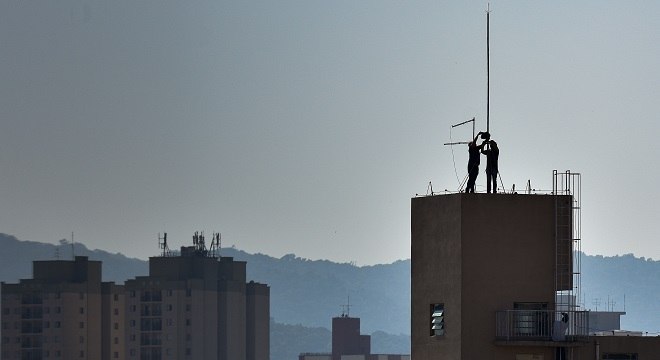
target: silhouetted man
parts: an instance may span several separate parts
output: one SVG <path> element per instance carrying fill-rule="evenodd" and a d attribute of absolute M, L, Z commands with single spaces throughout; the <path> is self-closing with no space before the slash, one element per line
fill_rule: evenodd
<path fill-rule="evenodd" d="M 487 193 L 491 193 L 491 182 L 492 180 L 493 193 L 496 193 L 497 185 L 498 165 L 499 149 L 496 142 L 492 140 L 488 140 L 482 143 L 482 148 L 481 152 L 486 155 L 487 163 L 486 167 L 487 185 Z M 483 148 L 484 144 L 489 144 L 489 148 L 485 150 Z"/>
<path fill-rule="evenodd" d="M 469 156 L 468 165 L 468 181 L 466 187 L 466 193 L 475 193 L 475 184 L 478 174 L 480 162 L 480 152 L 483 148 L 484 143 L 478 146 L 476 144 L 477 140 L 482 133 L 483 132 L 479 132 L 475 138 L 468 145 Z"/>

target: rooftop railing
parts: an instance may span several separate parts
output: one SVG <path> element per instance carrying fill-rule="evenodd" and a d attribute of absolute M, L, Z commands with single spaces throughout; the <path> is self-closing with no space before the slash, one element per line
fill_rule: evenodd
<path fill-rule="evenodd" d="M 587 341 L 589 333 L 589 320 L 588 311 L 563 311 L 541 310 L 505 310 L 496 312 L 496 340 L 503 341 L 541 341 L 574 342 Z"/>

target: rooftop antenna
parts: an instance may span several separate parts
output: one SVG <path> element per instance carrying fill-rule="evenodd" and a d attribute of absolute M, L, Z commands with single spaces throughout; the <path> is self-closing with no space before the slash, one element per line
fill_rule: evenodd
<path fill-rule="evenodd" d="M 490 3 L 488 3 L 486 12 L 487 18 L 487 111 L 486 115 L 487 119 L 487 127 L 486 132 L 490 134 L 489 125 L 489 109 L 490 111 L 489 102 L 490 85 L 489 78 L 490 59 L 489 52 L 489 16 L 491 11 L 490 8 Z"/>
<path fill-rule="evenodd" d="M 341 306 L 342 308 L 342 317 L 350 317 L 350 295 L 348 295 L 347 298 L 347 304 Z"/>
<path fill-rule="evenodd" d="M 467 144 L 473 140 L 475 136 L 475 117 L 472 118 L 472 119 L 464 121 L 460 123 L 452 125 L 450 129 L 450 130 L 456 127 L 472 122 L 472 138 L 470 138 L 470 141 L 466 141 L 452 142 L 442 144 L 444 145 L 450 145 Z M 450 133 L 451 135 L 451 130 Z"/>
<path fill-rule="evenodd" d="M 213 235 L 209 250 L 209 255 L 212 257 L 219 257 L 220 253 L 221 245 L 221 234 L 219 233 L 213 233 Z"/>
<path fill-rule="evenodd" d="M 167 233 L 165 232 L 161 238 L 160 233 L 158 235 L 158 243 L 159 249 L 163 250 L 162 251 L 162 257 L 166 257 L 170 255 L 170 251 L 168 246 L 167 243 Z"/>

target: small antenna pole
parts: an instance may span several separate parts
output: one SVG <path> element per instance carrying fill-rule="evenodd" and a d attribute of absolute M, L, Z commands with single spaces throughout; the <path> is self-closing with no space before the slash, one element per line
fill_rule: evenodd
<path fill-rule="evenodd" d="M 342 314 L 341 317 L 350 317 L 350 295 L 348 295 L 347 298 L 347 304 L 341 306 L 342 310 Z"/>
<path fill-rule="evenodd" d="M 74 233 L 72 230 L 71 237 L 71 242 L 72 256 L 72 260 L 75 260 L 75 255 L 74 238 Z"/>

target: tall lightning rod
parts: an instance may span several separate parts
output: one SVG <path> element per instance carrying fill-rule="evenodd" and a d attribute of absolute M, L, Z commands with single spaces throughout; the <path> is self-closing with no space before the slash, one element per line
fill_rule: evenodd
<path fill-rule="evenodd" d="M 488 3 L 486 12 L 487 18 L 487 127 L 486 131 L 490 134 L 489 127 L 489 94 L 490 90 L 489 79 L 489 70 L 490 64 L 489 49 L 489 24 L 490 4 Z"/>

